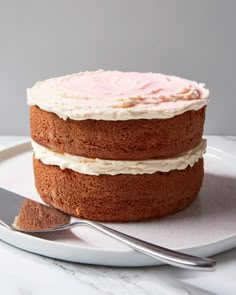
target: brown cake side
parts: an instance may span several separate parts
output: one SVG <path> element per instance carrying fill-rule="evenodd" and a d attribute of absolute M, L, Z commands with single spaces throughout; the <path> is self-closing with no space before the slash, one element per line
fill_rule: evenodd
<path fill-rule="evenodd" d="M 145 174 L 133 175 L 121 174 L 113 176 L 107 175 L 101 175 L 97 176 L 81 174 L 68 169 L 62 170 L 58 166 L 45 165 L 40 160 L 34 159 L 35 185 L 42 199 L 47 203 L 69 214 L 82 218 L 103 221 L 131 221 L 149 219 L 162 217 L 181 210 L 192 202 L 195 198 L 201 187 L 203 178 L 203 159 L 201 159 L 192 167 L 188 166 L 185 170 L 173 170 L 167 173 L 157 172 L 153 174 Z"/>
<path fill-rule="evenodd" d="M 90 120 L 77 121 L 69 119 L 65 121 L 53 113 L 47 112 L 42 110 L 36 106 L 30 106 L 30 113 L 31 136 L 34 141 L 54 151 L 61 153 L 66 153 L 93 158 L 120 160 L 137 160 L 170 157 L 188 150 L 196 146 L 200 143 L 202 137 L 205 118 L 205 107 L 197 111 L 188 111 L 184 113 L 168 119 L 153 119 L 149 120 L 145 119 L 136 120 L 118 121 Z"/>

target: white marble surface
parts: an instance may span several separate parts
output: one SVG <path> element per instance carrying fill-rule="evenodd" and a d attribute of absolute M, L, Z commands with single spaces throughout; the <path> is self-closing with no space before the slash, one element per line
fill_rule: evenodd
<path fill-rule="evenodd" d="M 217 262 L 217 270 L 214 272 L 200 272 L 184 270 L 168 266 L 149 267 L 141 268 L 116 268 L 84 265 L 60 261 L 53 259 L 43 257 L 20 250 L 4 243 L 0 241 L 0 294 L 6 295 L 23 294 L 27 295 L 36 294 L 77 294 L 96 294 L 133 294 L 137 295 L 146 294 L 171 294 L 175 295 L 184 294 L 220 294 L 232 295 L 236 294 L 236 249 L 221 254 L 214 257 Z M 28 138 L 2 136 L 0 139 L 0 149 L 21 141 Z M 236 137 L 227 137 L 228 140 L 236 140 Z"/>

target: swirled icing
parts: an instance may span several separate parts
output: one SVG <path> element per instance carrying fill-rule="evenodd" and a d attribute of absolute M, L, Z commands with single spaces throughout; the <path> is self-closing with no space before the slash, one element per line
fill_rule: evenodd
<path fill-rule="evenodd" d="M 147 73 L 108 71 L 101 70 L 93 72 L 82 72 L 75 74 L 46 80 L 41 82 L 37 82 L 33 87 L 27 90 L 28 105 L 36 105 L 43 110 L 54 113 L 65 120 L 68 118 L 75 120 L 95 119 L 96 120 L 120 120 L 141 119 L 170 118 L 190 110 L 197 110 L 207 105 L 209 98 L 209 90 L 205 88 L 203 84 L 173 76 L 170 76 L 157 73 Z"/>

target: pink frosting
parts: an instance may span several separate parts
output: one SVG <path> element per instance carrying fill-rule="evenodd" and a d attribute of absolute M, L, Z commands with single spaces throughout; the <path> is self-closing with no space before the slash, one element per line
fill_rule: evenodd
<path fill-rule="evenodd" d="M 203 84 L 173 76 L 169 76 L 156 73 L 121 72 L 117 71 L 104 71 L 100 70 L 95 72 L 84 72 L 62 77 L 49 79 L 35 84 L 31 89 L 28 89 L 28 101 L 29 105 L 37 105 L 42 109 L 49 112 L 53 112 L 64 119 L 70 118 L 76 120 L 92 119 L 113 120 L 145 119 L 158 118 L 169 118 L 177 115 L 189 110 L 198 110 L 208 103 L 209 91 L 205 88 Z"/>
<path fill-rule="evenodd" d="M 122 72 L 116 71 L 98 71 L 96 72 L 86 72 L 64 77 L 62 81 L 64 86 L 68 89 L 68 96 L 77 96 L 85 98 L 98 99 L 104 101 L 108 101 L 115 100 L 116 102 L 120 100 L 123 101 L 124 107 L 128 107 L 126 99 L 132 100 L 131 106 L 141 103 L 154 103 L 152 104 L 160 103 L 164 101 L 191 100 L 200 99 L 203 94 L 203 90 L 201 84 L 197 84 L 196 82 L 173 76 L 169 76 L 161 74 L 155 73 Z M 122 103 L 117 106 L 122 107 Z"/>

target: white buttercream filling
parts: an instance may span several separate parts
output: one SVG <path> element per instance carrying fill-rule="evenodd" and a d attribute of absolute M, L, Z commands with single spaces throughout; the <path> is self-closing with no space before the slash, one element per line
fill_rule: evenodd
<path fill-rule="evenodd" d="M 206 150 L 206 140 L 202 139 L 201 143 L 194 148 L 174 157 L 162 159 L 156 159 L 133 161 L 110 160 L 96 159 L 72 155 L 67 153 L 62 154 L 53 151 L 32 141 L 32 145 L 36 159 L 40 160 L 47 165 L 54 165 L 58 166 L 62 169 L 70 169 L 81 174 L 94 175 L 98 175 L 105 174 L 109 175 L 128 174 L 152 174 L 156 172 L 168 172 L 172 170 L 181 170 L 185 169 L 189 166 L 192 166 L 202 157 Z"/>

